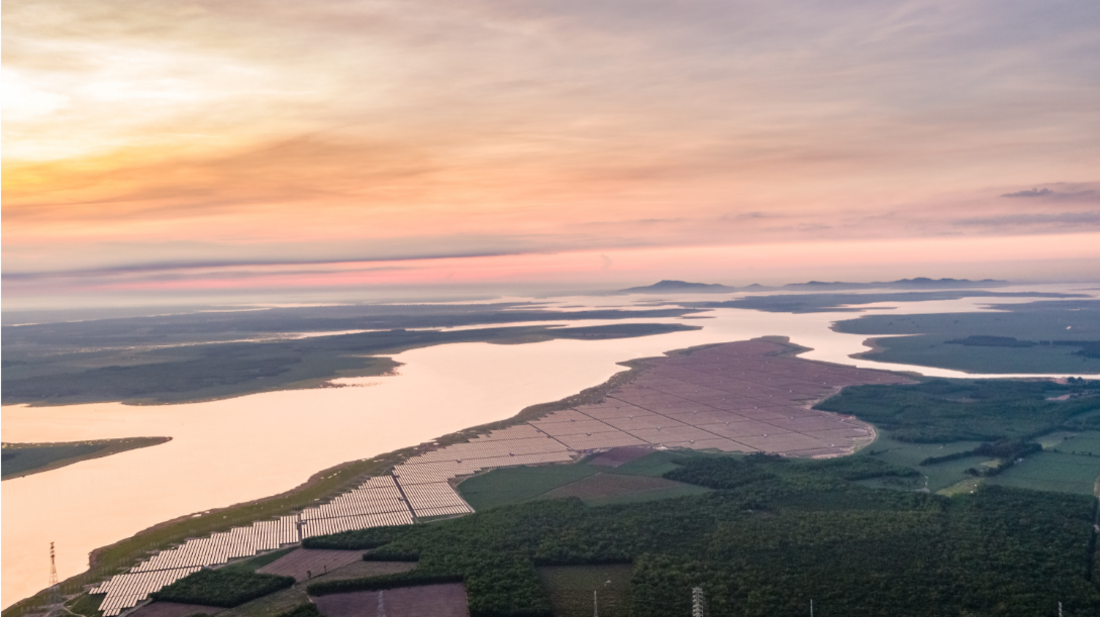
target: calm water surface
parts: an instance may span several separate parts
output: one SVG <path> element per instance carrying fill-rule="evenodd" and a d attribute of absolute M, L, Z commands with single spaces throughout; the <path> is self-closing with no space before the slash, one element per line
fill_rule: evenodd
<path fill-rule="evenodd" d="M 4 608 L 44 588 L 49 578 L 48 543 L 57 542 L 59 576 L 63 579 L 86 570 L 88 553 L 164 520 L 275 494 L 297 486 L 318 470 L 419 443 L 464 428 L 510 417 L 528 405 L 556 400 L 603 382 L 623 368 L 616 363 L 700 344 L 740 340 L 765 335 L 788 335 L 794 343 L 813 348 L 805 358 L 873 368 L 904 369 L 937 376 L 964 376 L 961 372 L 852 360 L 848 355 L 865 351 L 863 335 L 840 334 L 829 329 L 831 322 L 856 317 L 851 313 L 787 314 L 725 309 L 709 313 L 715 319 L 653 320 L 702 326 L 704 330 L 608 341 L 554 341 L 521 345 L 455 344 L 408 351 L 394 357 L 404 363 L 398 376 L 341 380 L 366 386 L 264 393 L 220 401 L 162 406 L 127 406 L 115 403 L 50 407 L 7 406 L 2 409 L 3 440 L 15 442 L 65 441 L 136 436 L 172 436 L 168 444 L 136 450 L 2 483 L 2 600 Z M 881 306 L 893 314 L 980 310 L 983 299 Z M 596 304 L 592 298 L 570 298 L 561 304 Z M 624 303 L 620 298 L 599 300 L 599 304 Z"/>

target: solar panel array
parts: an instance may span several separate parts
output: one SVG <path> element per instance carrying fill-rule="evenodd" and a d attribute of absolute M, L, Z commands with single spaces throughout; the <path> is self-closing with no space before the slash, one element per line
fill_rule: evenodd
<path fill-rule="evenodd" d="M 412 524 L 413 515 L 393 477 L 388 475 L 368 479 L 358 487 L 324 504 L 308 508 L 297 514 L 287 515 L 271 521 L 259 521 L 247 527 L 235 527 L 226 532 L 217 532 L 207 537 L 190 539 L 180 546 L 162 551 L 131 569 L 129 573 L 118 575 L 96 588 L 93 592 L 107 594 L 100 607 L 106 617 L 112 617 L 144 600 L 151 594 L 204 566 L 215 566 L 237 558 L 250 556 L 286 545 L 300 542 L 302 538 L 380 526 Z"/>
<path fill-rule="evenodd" d="M 146 599 L 148 595 L 188 575 L 198 571 L 200 567 L 189 567 L 176 569 L 134 573 L 128 573 L 115 576 L 90 591 L 94 594 L 106 593 L 107 595 L 100 605 L 100 610 L 107 616 L 114 616 Z"/>
<path fill-rule="evenodd" d="M 808 409 L 806 401 L 822 397 L 838 386 L 860 383 L 898 383 L 906 380 L 894 374 L 817 363 L 773 355 L 786 348 L 769 342 L 751 341 L 711 347 L 691 354 L 663 359 L 654 369 L 609 394 L 603 403 L 559 411 L 529 423 L 514 426 L 414 456 L 393 469 L 393 475 L 369 478 L 358 487 L 327 502 L 292 515 L 194 539 L 152 557 L 127 573 L 113 577 L 92 592 L 108 594 L 100 607 L 106 617 L 112 617 L 143 600 L 151 593 L 199 569 L 316 536 L 379 526 L 412 524 L 416 518 L 465 514 L 473 511 L 450 484 L 453 479 L 492 468 L 571 461 L 580 451 L 639 445 L 652 445 L 732 451 L 773 451 L 798 456 L 836 455 L 847 445 L 870 434 L 866 425 L 844 417 Z"/>

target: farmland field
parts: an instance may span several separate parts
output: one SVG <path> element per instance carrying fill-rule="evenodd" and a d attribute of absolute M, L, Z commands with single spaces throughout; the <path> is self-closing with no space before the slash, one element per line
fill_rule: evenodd
<path fill-rule="evenodd" d="M 386 575 L 410 571 L 416 567 L 416 562 L 400 562 L 366 561 L 360 559 L 338 569 L 330 570 L 327 574 L 323 574 L 319 577 L 315 575 L 313 580 L 329 581 L 353 579 Z M 360 554 L 364 551 L 350 551 Z"/>
<path fill-rule="evenodd" d="M 596 598 L 599 614 L 604 617 L 626 617 L 629 613 L 629 593 L 632 567 L 628 564 L 542 567 L 538 569 L 539 580 L 550 599 L 554 617 L 586 617 L 593 614 L 593 590 L 598 594 Z"/>
<path fill-rule="evenodd" d="M 309 602 L 304 585 L 296 585 L 291 588 L 282 590 L 270 595 L 259 598 L 220 613 L 217 617 L 269 617 L 276 616 Z"/>
<path fill-rule="evenodd" d="M 466 593 L 461 583 L 398 588 L 381 591 L 364 591 L 321 596 L 314 599 L 319 610 L 326 617 L 468 617 Z"/>
<path fill-rule="evenodd" d="M 362 551 L 341 551 L 318 549 L 297 549 L 258 569 L 259 573 L 294 577 L 297 582 L 301 582 L 351 564 L 362 561 Z"/>

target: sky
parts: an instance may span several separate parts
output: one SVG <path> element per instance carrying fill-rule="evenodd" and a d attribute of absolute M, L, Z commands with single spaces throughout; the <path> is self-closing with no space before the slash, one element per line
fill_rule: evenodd
<path fill-rule="evenodd" d="M 937 276 L 1084 281 L 1100 270 L 1100 4 L 1093 0 L 886 1 L 416 0 L 238 0 L 233 2 L 12 0 L 3 4 L 3 307 L 168 301 L 222 294 L 280 297 L 365 293 L 372 289 L 611 288 L 671 278 L 735 284 Z"/>

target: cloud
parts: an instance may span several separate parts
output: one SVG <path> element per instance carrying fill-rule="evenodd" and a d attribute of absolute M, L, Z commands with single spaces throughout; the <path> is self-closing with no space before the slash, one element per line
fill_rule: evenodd
<path fill-rule="evenodd" d="M 1085 187 L 1095 186 L 1095 183 L 1058 183 L 1058 190 L 1047 187 L 1022 190 L 1003 194 L 999 197 L 1012 198 L 1043 198 L 1047 201 L 1088 202 L 1100 201 L 1100 193 L 1095 189 Z"/>
<path fill-rule="evenodd" d="M 971 218 L 959 220 L 955 224 L 967 226 L 1010 227 L 1030 227 L 1034 233 L 1041 233 L 1047 231 L 1049 227 L 1067 227 L 1076 229 L 1082 227 L 1100 226 L 1100 211 L 1090 211 L 1086 212 L 1066 212 L 1050 214 L 1013 214 Z"/>
<path fill-rule="evenodd" d="M 1052 195 L 1055 193 L 1050 189 L 1046 188 L 1039 189 L 1034 187 L 1033 189 L 1020 191 L 1011 193 L 1002 194 L 1001 197 L 1016 198 L 1042 197 Z"/>

